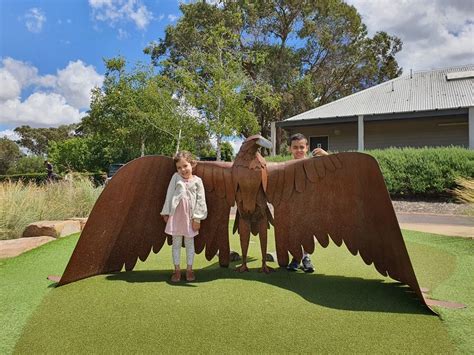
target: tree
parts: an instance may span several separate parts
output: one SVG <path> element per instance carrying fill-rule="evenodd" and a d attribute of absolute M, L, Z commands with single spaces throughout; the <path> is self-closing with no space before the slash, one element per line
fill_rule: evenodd
<path fill-rule="evenodd" d="M 257 129 L 257 123 L 254 116 L 245 100 L 246 96 L 246 78 L 241 68 L 240 61 L 235 58 L 233 53 L 226 50 L 226 45 L 220 36 L 211 34 L 208 47 L 200 51 L 195 51 L 186 61 L 182 61 L 176 68 L 175 75 L 184 88 L 183 94 L 192 106 L 196 107 L 202 118 L 209 136 L 216 138 L 216 154 L 217 160 L 221 160 L 221 144 L 225 136 L 239 134 L 243 132 L 255 133 Z M 214 29 L 218 31 L 225 31 L 223 27 Z M 192 95 L 185 95 L 188 91 Z"/>
<path fill-rule="evenodd" d="M 101 169 L 95 164 L 92 156 L 91 147 L 93 144 L 91 138 L 76 137 L 62 142 L 52 142 L 49 151 L 49 159 L 53 162 L 58 172 L 73 171 L 81 172 L 88 171 L 97 171 Z"/>
<path fill-rule="evenodd" d="M 221 157 L 223 161 L 232 161 L 234 156 L 234 151 L 232 145 L 228 142 L 222 142 L 221 145 L 220 149 L 221 151 Z"/>
<path fill-rule="evenodd" d="M 17 142 L 19 145 L 29 150 L 32 154 L 39 155 L 47 155 L 48 151 L 48 145 L 50 141 L 61 142 L 73 136 L 77 125 L 73 124 L 69 125 L 62 125 L 56 128 L 33 128 L 27 125 L 25 125 L 15 128 L 14 131 L 18 134 L 20 138 Z"/>
<path fill-rule="evenodd" d="M 0 140 L 0 175 L 6 174 L 9 168 L 14 165 L 20 159 L 22 155 L 18 146 L 15 142 L 3 136 Z"/>
<path fill-rule="evenodd" d="M 95 141 L 101 141 L 112 162 L 125 162 L 146 154 L 173 154 L 178 145 L 182 148 L 192 147 L 196 141 L 196 136 L 202 135 L 202 130 L 195 118 L 188 114 L 183 103 L 175 96 L 173 84 L 166 77 L 154 74 L 152 66 L 137 65 L 130 73 L 126 71 L 124 58 L 119 57 L 104 61 L 107 69 L 103 88 L 93 90 L 91 108 L 88 114 L 82 121 L 79 132 L 81 136 L 90 138 Z"/>
<path fill-rule="evenodd" d="M 234 151 L 232 146 L 229 142 L 225 141 L 220 144 L 221 158 L 222 161 L 226 161 L 230 162 L 233 160 L 234 156 Z M 209 145 L 202 149 L 201 150 L 199 156 L 201 158 L 205 160 L 217 160 L 216 151 L 216 150 L 209 142 Z"/>
<path fill-rule="evenodd" d="M 298 36 L 306 42 L 301 52 L 303 75 L 309 77 L 314 89 L 313 96 L 319 106 L 394 77 L 398 76 L 401 72 L 394 58 L 394 54 L 401 50 L 401 41 L 397 38 L 381 32 L 370 38 L 360 16 L 355 8 L 341 1 L 309 1 L 303 12 L 303 26 L 298 32 Z"/>
<path fill-rule="evenodd" d="M 152 63 L 160 67 L 164 73 L 174 73 L 173 65 L 163 65 L 162 59 L 166 57 L 168 63 L 179 65 L 189 62 L 196 62 L 196 52 L 206 52 L 206 41 L 216 36 L 213 43 L 224 42 L 226 50 L 232 49 L 233 56 L 239 61 L 246 77 L 245 84 L 240 88 L 246 95 L 247 107 L 257 119 L 262 135 L 269 136 L 271 122 L 281 120 L 395 77 L 402 73 L 394 56 L 402 47 L 401 40 L 384 32 L 378 32 L 372 37 L 368 36 L 366 27 L 356 9 L 341 0 L 278 0 L 250 2 L 245 0 L 221 1 L 217 6 L 201 2 L 181 4 L 183 15 L 176 25 L 168 27 L 164 38 L 147 46 L 144 51 L 151 56 Z M 198 65 L 195 70 L 202 78 L 209 74 Z M 217 31 L 219 26 L 225 27 L 227 31 Z M 220 46 L 216 46 L 214 52 L 218 56 Z M 195 88 L 190 88 L 190 94 L 194 93 Z"/>
<path fill-rule="evenodd" d="M 163 73 L 179 84 L 178 90 L 190 105 L 194 106 L 198 111 L 210 137 L 215 137 L 217 144 L 216 152 L 217 160 L 221 159 L 221 144 L 225 136 L 239 134 L 246 132 L 254 133 L 257 129 L 257 123 L 255 117 L 246 101 L 246 94 L 248 82 L 242 67 L 242 54 L 240 50 L 239 37 L 230 24 L 239 20 L 232 16 L 228 17 L 214 6 L 206 3 L 196 3 L 191 6 L 185 5 L 180 5 L 186 15 L 178 21 L 176 28 L 167 27 L 167 38 L 160 43 L 157 47 L 145 49 L 150 53 L 156 50 L 154 60 L 155 64 L 159 65 Z M 174 48 L 174 35 L 186 42 L 186 46 L 179 45 Z M 199 26 L 202 22 L 206 26 Z M 186 54 L 182 55 L 181 50 Z"/>
<path fill-rule="evenodd" d="M 280 110 L 275 111 L 277 121 L 292 116 L 397 76 L 402 72 L 393 56 L 402 49 L 400 40 L 383 32 L 378 33 L 372 38 L 368 37 L 366 28 L 355 8 L 339 0 L 308 0 L 304 1 L 274 0 L 275 1 L 250 3 L 241 0 L 241 10 L 246 21 L 246 33 L 257 33 L 251 41 L 245 41 L 250 49 L 264 52 L 268 60 L 249 62 L 246 67 L 251 74 L 266 78 L 276 93 L 281 95 Z M 268 127 L 262 127 L 262 131 L 267 131 L 270 122 L 260 121 Z"/>

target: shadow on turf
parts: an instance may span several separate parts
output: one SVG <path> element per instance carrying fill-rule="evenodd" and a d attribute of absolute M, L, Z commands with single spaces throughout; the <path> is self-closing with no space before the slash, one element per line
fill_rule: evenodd
<path fill-rule="evenodd" d="M 141 270 L 111 274 L 105 278 L 111 281 L 123 281 L 133 283 L 156 282 L 165 282 L 176 287 L 197 287 L 203 283 L 226 279 L 235 279 L 257 281 L 293 292 L 300 296 L 309 302 L 330 308 L 343 310 L 419 314 L 433 315 L 422 304 L 408 286 L 395 282 L 383 282 L 383 280 L 365 279 L 352 277 L 318 274 L 306 274 L 302 272 L 291 273 L 284 269 L 280 268 L 270 275 L 262 274 L 255 268 L 246 273 L 235 272 L 233 265 L 229 268 L 221 268 L 215 263 L 205 268 L 196 270 L 197 281 L 191 282 L 182 281 L 174 284 L 170 280 L 171 270 Z"/>

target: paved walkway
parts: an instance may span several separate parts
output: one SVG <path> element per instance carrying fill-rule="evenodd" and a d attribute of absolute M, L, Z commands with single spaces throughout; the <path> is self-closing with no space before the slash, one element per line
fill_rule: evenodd
<path fill-rule="evenodd" d="M 430 214 L 420 213 L 397 213 L 397 217 L 401 228 L 404 229 L 451 236 L 456 236 L 474 239 L 474 217 L 451 215 Z"/>
<path fill-rule="evenodd" d="M 4 258 L 17 256 L 26 251 L 33 249 L 53 240 L 55 240 L 55 238 L 47 236 L 42 236 L 38 237 L 32 237 L 22 238 L 7 240 L 0 240 L 0 258 Z"/>

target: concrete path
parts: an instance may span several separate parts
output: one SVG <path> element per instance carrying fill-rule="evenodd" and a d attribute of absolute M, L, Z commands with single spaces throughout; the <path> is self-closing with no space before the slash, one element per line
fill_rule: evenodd
<path fill-rule="evenodd" d="M 413 230 L 430 233 L 452 236 L 456 236 L 474 239 L 474 217 L 464 216 L 417 213 L 397 213 L 397 217 L 401 229 Z"/>
<path fill-rule="evenodd" d="M 0 258 L 14 257 L 19 255 L 24 252 L 33 249 L 46 243 L 56 239 L 52 237 L 48 236 L 41 236 L 39 237 L 29 237 L 7 240 L 0 240 Z"/>

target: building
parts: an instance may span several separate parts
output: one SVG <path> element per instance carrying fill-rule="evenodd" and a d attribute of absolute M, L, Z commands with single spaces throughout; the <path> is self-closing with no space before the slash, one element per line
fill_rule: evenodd
<path fill-rule="evenodd" d="M 458 146 L 474 149 L 474 65 L 410 73 L 292 117 L 275 124 L 292 134 L 300 132 L 309 138 L 311 150 L 318 146 L 334 152 L 354 150 L 381 149 L 391 147 Z M 276 128 L 272 126 L 272 141 L 275 141 Z"/>

